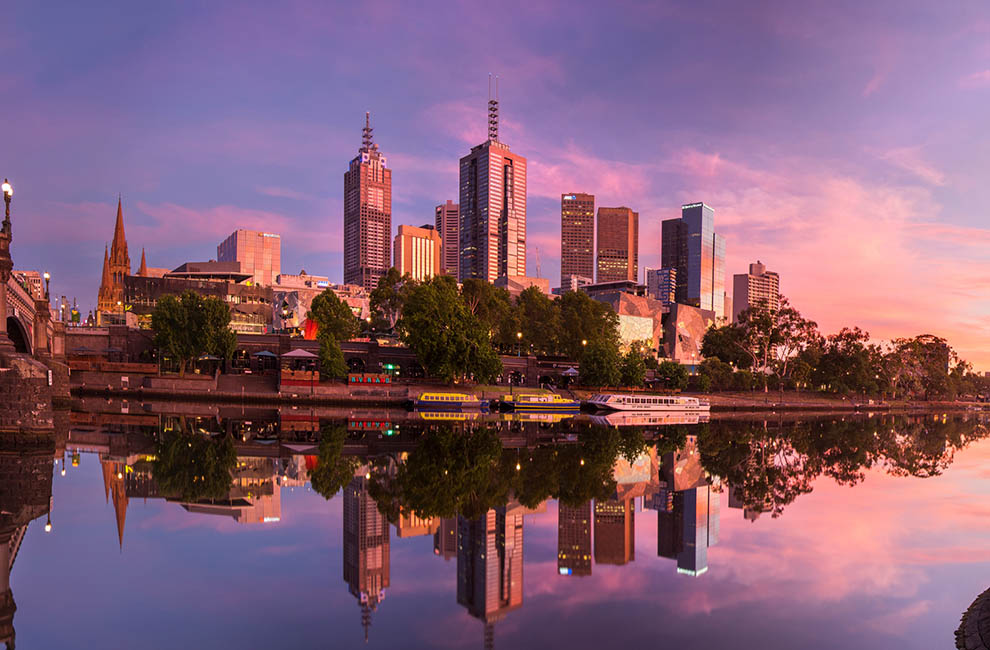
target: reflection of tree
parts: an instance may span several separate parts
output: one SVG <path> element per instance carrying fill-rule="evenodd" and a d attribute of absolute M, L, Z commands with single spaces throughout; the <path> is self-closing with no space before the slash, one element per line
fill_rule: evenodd
<path fill-rule="evenodd" d="M 343 457 L 343 450 L 347 434 L 346 423 L 336 423 L 321 427 L 321 434 L 316 465 L 310 473 L 310 480 L 313 490 L 328 500 L 332 497 L 351 481 L 359 464 L 358 458 L 352 457 Z"/>
<path fill-rule="evenodd" d="M 954 452 L 971 441 L 988 436 L 986 427 L 962 420 L 892 416 L 867 419 L 818 420 L 780 425 L 770 430 L 767 423 L 711 423 L 706 433 L 698 437 L 702 463 L 708 472 L 726 481 L 745 508 L 758 512 L 770 512 L 775 517 L 801 494 L 811 491 L 815 479 L 823 474 L 844 485 L 854 485 L 864 479 L 866 470 L 876 465 L 897 476 L 928 477 L 938 475 L 951 463 Z"/>
<path fill-rule="evenodd" d="M 228 495 L 232 482 L 232 471 L 237 460 L 232 439 L 228 436 L 218 439 L 212 439 L 203 435 L 180 430 L 163 433 L 158 442 L 155 461 L 152 469 L 154 479 L 161 494 L 187 502 L 193 502 L 205 499 L 222 499 Z"/>

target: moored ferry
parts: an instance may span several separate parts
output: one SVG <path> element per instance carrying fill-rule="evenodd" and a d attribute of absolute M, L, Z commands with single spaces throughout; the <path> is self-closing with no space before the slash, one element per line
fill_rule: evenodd
<path fill-rule="evenodd" d="M 519 393 L 511 395 L 506 395 L 502 400 L 502 406 L 508 410 L 521 411 L 545 411 L 576 410 L 580 409 L 580 401 L 566 398 L 554 393 L 534 394 Z"/>
<path fill-rule="evenodd" d="M 655 411 L 700 412 L 708 412 L 710 407 L 709 403 L 694 397 L 663 395 L 612 394 L 597 394 L 585 402 L 587 406 L 597 409 L 621 411 Z"/>
<path fill-rule="evenodd" d="M 417 409 L 433 411 L 471 409 L 484 409 L 488 407 L 490 401 L 486 399 L 479 399 L 476 395 L 470 394 L 447 392 L 424 392 L 414 401 L 414 405 Z"/>

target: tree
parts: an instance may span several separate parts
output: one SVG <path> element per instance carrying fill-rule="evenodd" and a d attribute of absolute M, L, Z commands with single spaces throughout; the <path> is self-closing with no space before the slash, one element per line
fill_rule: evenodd
<path fill-rule="evenodd" d="M 228 436 L 218 439 L 212 439 L 204 435 L 183 431 L 163 433 L 156 446 L 156 457 L 152 469 L 152 474 L 159 491 L 163 495 L 186 502 L 195 502 L 207 499 L 223 499 L 228 495 L 232 481 L 232 471 L 236 463 L 236 454 L 232 439 Z"/>
<path fill-rule="evenodd" d="M 537 352 L 547 353 L 551 354 L 556 352 L 559 346 L 558 338 L 561 328 L 561 320 L 559 306 L 556 301 L 552 300 L 535 286 L 531 286 L 522 291 L 517 300 L 517 304 L 523 337 L 521 343 L 525 349 L 531 347 Z"/>
<path fill-rule="evenodd" d="M 341 300 L 329 287 L 314 298 L 307 316 L 311 320 L 317 324 L 317 339 L 320 345 L 321 375 L 325 377 L 345 377 L 348 371 L 339 342 L 355 337 L 359 330 L 359 323 L 348 305 Z"/>
<path fill-rule="evenodd" d="M 179 362 L 180 375 L 184 375 L 188 363 L 205 354 L 209 354 L 230 360 L 236 347 L 236 334 L 229 328 L 230 316 L 229 307 L 217 297 L 204 297 L 191 291 L 186 291 L 179 297 L 167 295 L 160 298 L 152 314 L 152 330 L 154 334 L 154 342 L 162 354 Z"/>
<path fill-rule="evenodd" d="M 505 351 L 517 344 L 516 332 L 520 330 L 517 314 L 512 304 L 511 297 L 506 289 L 498 287 L 480 278 L 466 278 L 462 284 L 461 296 L 469 312 L 479 320 L 488 331 L 494 343 L 498 345 Z"/>
<path fill-rule="evenodd" d="M 373 314 L 381 319 L 390 331 L 394 331 L 397 322 L 401 315 L 402 307 L 410 290 L 415 283 L 409 275 L 401 275 L 397 269 L 393 267 L 388 270 L 385 276 L 381 277 L 376 288 L 371 293 L 369 297 L 370 308 Z"/>
<path fill-rule="evenodd" d="M 623 386 L 638 387 L 643 385 L 646 373 L 646 366 L 643 353 L 636 346 L 632 346 L 628 352 L 622 358 L 620 369 L 621 382 Z"/>
<path fill-rule="evenodd" d="M 346 424 L 340 423 L 321 426 L 321 434 L 316 465 L 310 473 L 310 479 L 313 490 L 328 500 L 347 485 L 353 477 L 359 463 L 357 457 L 343 457 L 343 450 L 347 432 Z"/>
<path fill-rule="evenodd" d="M 619 338 L 618 331 L 618 316 L 610 305 L 594 300 L 582 291 L 567 291 L 558 299 L 561 326 L 558 335 L 560 351 L 571 359 L 581 359 L 587 346 L 599 342 L 618 347 Z"/>
<path fill-rule="evenodd" d="M 773 373 L 778 379 L 781 386 L 791 360 L 802 349 L 813 342 L 817 336 L 817 324 L 802 317 L 798 311 L 790 305 L 787 299 L 781 295 L 778 309 L 771 309 L 765 304 L 758 304 L 741 311 L 737 318 L 737 323 L 733 324 L 735 343 L 739 349 L 749 355 L 751 363 L 750 367 L 763 375 L 764 391 L 768 390 L 766 379 L 767 374 Z"/>
<path fill-rule="evenodd" d="M 591 341 L 585 348 L 580 360 L 579 371 L 579 380 L 582 385 L 593 386 L 617 386 L 621 380 L 621 361 L 617 344 L 604 340 Z"/>
<path fill-rule="evenodd" d="M 658 379 L 660 379 L 666 388 L 674 390 L 682 390 L 686 388 L 688 384 L 688 372 L 684 366 L 678 363 L 669 360 L 665 360 L 659 364 L 658 368 L 655 372 Z"/>
<path fill-rule="evenodd" d="M 732 387 L 733 371 L 730 365 L 716 358 L 706 358 L 699 364 L 698 371 L 699 378 L 703 381 L 707 381 L 709 389 L 719 391 L 727 390 Z"/>
<path fill-rule="evenodd" d="M 713 358 L 741 369 L 749 369 L 752 365 L 752 357 L 744 348 L 742 342 L 742 331 L 731 324 L 727 324 L 720 327 L 713 325 L 707 330 L 702 340 L 700 352 L 703 358 L 709 359 Z"/>
<path fill-rule="evenodd" d="M 449 382 L 462 378 L 472 378 L 480 382 L 491 381 L 501 373 L 501 360 L 492 346 L 490 332 L 480 320 L 470 312 L 458 292 L 454 280 L 448 276 L 435 276 L 428 281 L 418 285 L 410 292 L 397 327 L 404 343 L 414 351 L 420 363 L 429 374 Z"/>

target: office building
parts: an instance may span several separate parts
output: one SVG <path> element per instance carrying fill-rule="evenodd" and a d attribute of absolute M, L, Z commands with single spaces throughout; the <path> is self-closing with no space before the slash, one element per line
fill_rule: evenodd
<path fill-rule="evenodd" d="M 394 257 L 393 266 L 403 275 L 409 274 L 412 279 L 421 282 L 428 280 L 441 272 L 442 242 L 440 233 L 432 226 L 426 225 L 419 227 L 400 225 L 394 243 Z"/>
<path fill-rule="evenodd" d="M 668 507 L 658 510 L 658 556 L 677 560 L 677 573 L 692 576 L 699 576 L 708 571 L 708 548 L 717 544 L 719 535 L 720 495 L 708 485 L 666 493 Z"/>
<path fill-rule="evenodd" d="M 596 500 L 594 506 L 594 558 L 596 564 L 606 564 L 623 565 L 635 560 L 635 525 L 633 500 L 606 499 L 608 500 Z"/>
<path fill-rule="evenodd" d="M 459 270 L 460 245 L 459 236 L 459 205 L 449 200 L 444 203 L 435 207 L 435 227 L 441 238 L 441 273 L 459 278 Z"/>
<path fill-rule="evenodd" d="M 775 272 L 767 271 L 765 265 L 759 261 L 749 265 L 749 272 L 745 274 L 737 274 L 733 276 L 733 301 L 734 309 L 732 314 L 733 322 L 737 322 L 739 313 L 747 309 L 759 306 L 763 306 L 773 312 L 779 309 L 780 296 L 779 287 L 779 275 Z"/>
<path fill-rule="evenodd" d="M 446 561 L 457 558 L 458 546 L 458 519 L 456 518 L 441 518 L 437 529 L 434 533 L 434 554 L 441 557 Z"/>
<path fill-rule="evenodd" d="M 676 268 L 667 267 L 663 267 L 658 269 L 652 268 L 645 269 L 645 283 L 647 287 L 647 292 L 649 296 L 659 301 L 667 308 L 676 301 L 676 277 L 677 273 Z"/>
<path fill-rule="evenodd" d="M 526 276 L 526 159 L 510 151 L 509 146 L 501 142 L 498 135 L 498 99 L 491 99 L 489 103 L 489 129 L 487 141 L 472 148 L 469 154 L 460 159 L 459 168 L 460 254 L 459 279 L 480 278 L 490 282 L 501 276 Z"/>
<path fill-rule="evenodd" d="M 675 302 L 714 312 L 716 320 L 725 318 L 725 240 L 714 230 L 714 210 L 703 203 L 693 203 L 682 206 L 681 218 L 664 220 L 662 224 L 661 257 L 661 267 L 676 269 L 676 281 Z"/>
<path fill-rule="evenodd" d="M 595 198 L 593 194 L 571 193 L 561 195 L 561 276 L 560 285 L 562 289 L 571 286 L 575 278 L 586 279 L 586 284 L 593 280 L 595 269 Z"/>
<path fill-rule="evenodd" d="M 579 506 L 568 506 L 562 503 L 558 503 L 558 575 L 588 576 L 592 574 L 592 509 L 591 500 Z"/>
<path fill-rule="evenodd" d="M 494 639 L 494 624 L 508 613 L 522 606 L 523 596 L 523 513 L 510 514 L 505 506 L 489 510 L 478 519 L 468 520 L 462 516 L 458 516 L 457 555 L 457 602 L 465 607 L 472 616 L 484 622 L 485 647 L 492 647 Z"/>
<path fill-rule="evenodd" d="M 361 609 L 361 619 L 366 641 L 371 623 L 371 615 L 385 597 L 385 591 L 390 585 L 390 554 L 389 523 L 368 491 L 369 480 L 364 477 L 365 469 L 361 468 L 345 489 L 343 499 L 343 578 L 347 582 L 350 593 L 357 599 Z"/>
<path fill-rule="evenodd" d="M 370 123 L 370 115 L 366 112 L 366 124 L 363 130 L 363 142 L 357 156 L 349 162 L 349 168 L 344 177 L 344 284 L 360 285 L 370 292 L 375 289 L 380 278 L 386 274 L 392 262 L 391 247 L 392 242 L 391 201 L 392 172 L 387 166 L 386 158 L 374 143 Z"/>
<path fill-rule="evenodd" d="M 627 207 L 608 208 L 603 207 L 598 209 L 597 236 L 597 283 L 628 280 L 634 282 L 638 282 L 638 214 Z"/>
<path fill-rule="evenodd" d="M 273 286 L 280 272 L 281 248 L 280 235 L 272 233 L 238 229 L 217 246 L 217 262 L 240 262 L 242 271 L 252 275 L 251 282 L 263 286 Z"/>

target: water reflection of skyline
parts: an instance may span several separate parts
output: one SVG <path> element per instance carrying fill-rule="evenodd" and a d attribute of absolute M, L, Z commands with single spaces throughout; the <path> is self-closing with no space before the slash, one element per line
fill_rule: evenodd
<path fill-rule="evenodd" d="M 526 519 L 547 512 L 546 501 L 530 509 L 512 501 L 487 510 L 481 517 L 420 517 L 413 511 L 403 511 L 391 522 L 381 511 L 370 489 L 374 463 L 360 465 L 339 497 L 342 501 L 343 581 L 357 602 L 366 635 L 391 586 L 391 525 L 398 540 L 433 535 L 430 551 L 446 560 L 456 560 L 456 602 L 481 623 L 479 634 L 488 646 L 493 646 L 498 623 L 523 606 L 524 547 Z M 658 446 L 631 460 L 618 458 L 611 469 L 616 488 L 611 495 L 574 505 L 557 503 L 557 578 L 564 581 L 592 575 L 596 564 L 634 571 L 636 514 L 646 509 L 657 511 L 657 556 L 673 560 L 679 575 L 702 576 L 709 568 L 709 549 L 718 545 L 721 505 L 743 509 L 745 518 L 753 519 L 751 505 L 737 498 L 732 484 L 705 471 L 698 436 L 687 434 L 675 450 L 658 453 Z M 252 443 L 249 429 L 257 423 L 264 433 L 272 429 L 254 418 L 249 425 L 220 421 L 217 428 L 244 430 L 226 498 L 186 501 L 160 495 L 150 466 L 154 463 L 153 434 L 138 427 L 70 430 L 65 452 L 87 463 L 94 453 L 99 460 L 106 502 L 113 504 L 117 542 L 124 552 L 124 534 L 130 501 L 162 499 L 182 507 L 191 516 L 224 516 L 241 525 L 277 525 L 281 519 L 281 488 L 305 486 L 316 461 L 316 446 L 297 440 L 269 443 L 261 436 Z M 930 445 L 943 454 L 958 444 L 951 431 L 943 443 Z M 394 465 L 402 465 L 410 452 L 406 450 L 389 455 Z M 380 454 L 373 441 L 354 439 L 350 441 Z M 905 427 L 897 438 L 909 439 L 911 427 Z M 241 455 L 245 447 L 267 456 Z M 396 438 L 395 449 L 408 448 L 406 441 Z M 749 456 L 741 464 L 753 462 Z"/>

